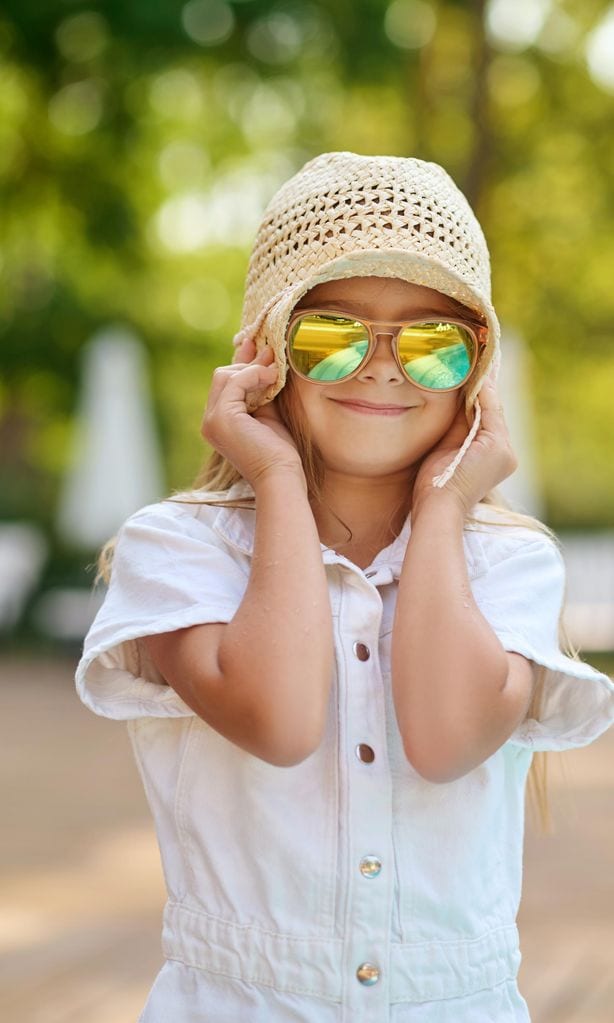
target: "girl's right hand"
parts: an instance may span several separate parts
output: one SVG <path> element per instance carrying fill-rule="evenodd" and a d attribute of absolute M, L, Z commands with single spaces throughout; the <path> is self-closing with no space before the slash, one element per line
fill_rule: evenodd
<path fill-rule="evenodd" d="M 201 434 L 215 449 L 237 468 L 243 478 L 253 486 L 264 476 L 276 471 L 303 471 L 300 457 L 289 432 L 280 420 L 274 401 L 248 414 L 246 407 L 246 396 L 248 392 L 263 390 L 276 380 L 277 369 L 271 348 L 267 347 L 255 355 L 255 341 L 244 341 L 238 352 L 238 358 L 251 360 L 217 368 L 214 372 L 207 404 L 201 426 Z"/>

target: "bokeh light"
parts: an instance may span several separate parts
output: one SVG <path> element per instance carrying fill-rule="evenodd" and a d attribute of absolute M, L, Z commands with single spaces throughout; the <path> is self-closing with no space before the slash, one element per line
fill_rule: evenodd
<path fill-rule="evenodd" d="M 392 0 L 385 13 L 384 24 L 385 31 L 388 37 L 395 45 L 404 49 L 418 49 L 429 43 L 435 33 L 437 21 L 435 10 L 432 5 L 424 0 Z"/>
<path fill-rule="evenodd" d="M 56 43 L 61 54 L 68 60 L 74 62 L 83 62 L 91 60 L 101 54 L 107 45 L 109 38 L 107 22 L 101 14 L 95 11 L 85 11 L 62 20 L 56 29 L 55 36 Z"/>
<path fill-rule="evenodd" d="M 564 58 L 569 56 L 574 49 L 581 35 L 581 27 L 576 19 L 572 17 L 570 13 L 556 6 L 548 14 L 536 39 L 537 46 L 552 58 Z"/>
<path fill-rule="evenodd" d="M 66 135 L 75 136 L 83 135 L 93 131 L 97 126 L 101 118 L 103 110 L 103 84 L 100 80 L 87 79 L 64 86 L 49 100 L 49 117 L 54 127 Z"/>
<path fill-rule="evenodd" d="M 191 0 L 183 8 L 181 18 L 184 29 L 191 39 L 203 46 L 212 46 L 223 42 L 229 38 L 232 33 L 235 23 L 235 17 L 231 6 L 223 0 Z"/>
<path fill-rule="evenodd" d="M 586 42 L 586 57 L 589 70 L 594 81 L 601 87 L 614 94 L 614 7 L 610 7 L 606 12 L 602 20 L 589 35 Z"/>
<path fill-rule="evenodd" d="M 491 41 L 501 49 L 525 49 L 536 41 L 544 25 L 551 8 L 552 0 L 489 0 L 486 17 L 486 25 Z"/>
<path fill-rule="evenodd" d="M 271 65 L 286 64 L 298 57 L 303 43 L 303 36 L 299 22 L 288 11 L 277 11 L 255 21 L 249 28 L 246 39 L 249 52 L 262 63 Z"/>
<path fill-rule="evenodd" d="M 202 145 L 189 139 L 174 139 L 160 150 L 158 158 L 159 175 L 165 187 L 172 191 L 176 191 L 185 188 L 201 185 L 208 176 L 211 169 L 211 163 L 209 155 Z"/>
<path fill-rule="evenodd" d="M 193 72 L 185 68 L 174 68 L 161 73 L 154 78 L 150 87 L 149 97 L 151 106 L 159 116 L 172 120 L 183 121 L 193 121 L 204 113 L 205 105 L 202 84 Z"/>
<path fill-rule="evenodd" d="M 251 94 L 244 105 L 241 117 L 241 126 L 245 137 L 253 148 L 278 144 L 283 145 L 294 133 L 304 101 L 299 87 L 293 90 L 295 95 L 284 95 L 281 89 L 275 84 L 260 84 Z"/>

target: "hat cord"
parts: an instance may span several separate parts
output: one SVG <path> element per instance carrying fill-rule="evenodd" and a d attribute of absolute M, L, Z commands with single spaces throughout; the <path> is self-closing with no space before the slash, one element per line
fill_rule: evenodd
<path fill-rule="evenodd" d="M 474 410 L 474 420 L 470 430 L 461 447 L 455 457 L 442 474 L 433 477 L 432 482 L 434 487 L 442 488 L 445 484 L 453 475 L 456 469 L 477 433 L 481 420 L 481 409 L 479 401 L 476 395 Z"/>

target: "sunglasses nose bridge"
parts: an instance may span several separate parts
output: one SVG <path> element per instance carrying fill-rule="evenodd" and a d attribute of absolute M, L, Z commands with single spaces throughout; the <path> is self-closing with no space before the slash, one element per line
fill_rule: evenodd
<path fill-rule="evenodd" d="M 386 321 L 374 322 L 372 321 L 370 325 L 371 334 L 373 339 L 373 349 L 377 348 L 378 338 L 389 338 L 389 346 L 391 354 L 397 363 L 399 362 L 395 349 L 396 347 L 396 341 L 402 329 L 402 325 Z"/>
<path fill-rule="evenodd" d="M 371 329 L 372 333 L 375 338 L 382 336 L 387 336 L 394 338 L 402 328 L 398 325 L 386 322 L 371 322 Z"/>
<path fill-rule="evenodd" d="M 395 351 L 395 341 L 402 328 L 400 326 L 384 323 L 380 324 L 374 323 L 371 326 L 371 330 L 373 341 L 372 347 L 374 352 L 380 338 L 388 338 L 390 352 L 398 363 Z"/>
<path fill-rule="evenodd" d="M 396 350 L 395 341 L 402 328 L 396 325 L 371 323 L 369 328 L 371 337 L 369 348 L 361 367 L 364 370 L 378 350 L 381 358 L 381 348 L 379 348 L 379 342 L 380 338 L 388 350 L 388 356 L 392 358 L 401 372 L 402 376 L 406 375 Z M 387 345 L 385 339 L 389 339 Z"/>

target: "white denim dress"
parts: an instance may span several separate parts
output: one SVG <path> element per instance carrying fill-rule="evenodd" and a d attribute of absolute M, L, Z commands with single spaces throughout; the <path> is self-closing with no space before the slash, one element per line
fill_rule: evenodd
<path fill-rule="evenodd" d="M 255 511 L 162 502 L 134 513 L 120 529 L 109 591 L 86 639 L 76 678 L 79 697 L 95 714 L 125 720 L 155 824 L 168 896 L 163 915 L 162 944 L 165 959 L 140 1016 L 141 1023 L 493 1023 L 525 1023 L 531 1018 L 516 981 L 521 958 L 516 920 L 521 892 L 525 780 L 534 751 L 587 746 L 614 721 L 614 685 L 607 676 L 560 653 L 556 631 L 566 578 L 562 558 L 549 537 L 523 527 L 496 527 L 497 513 L 481 504 L 474 509 L 484 520 L 483 530 L 465 529 L 464 548 L 474 597 L 504 647 L 549 668 L 541 720 L 524 720 L 501 748 L 478 767 L 451 783 L 431 783 L 420 776 L 406 759 L 394 711 L 390 680 L 391 635 L 397 586 L 412 522 L 364 571 L 330 549 L 322 548 L 333 612 L 336 661 L 325 735 L 317 751 L 295 767 L 276 767 L 238 748 L 199 718 L 149 664 L 141 637 L 206 622 L 230 622 L 249 582 Z M 246 484 L 235 485 L 230 494 L 250 493 Z"/>

